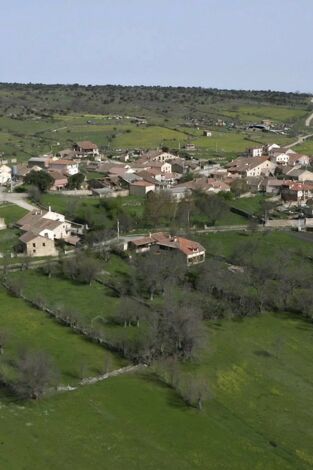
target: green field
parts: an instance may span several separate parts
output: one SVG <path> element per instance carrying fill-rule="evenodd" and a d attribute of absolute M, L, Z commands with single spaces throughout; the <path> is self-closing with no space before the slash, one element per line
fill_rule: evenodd
<path fill-rule="evenodd" d="M 74 142 L 87 139 L 96 143 L 100 149 L 109 154 L 119 149 L 138 148 L 148 149 L 163 146 L 179 149 L 189 142 L 196 144 L 196 154 L 203 158 L 217 155 L 230 157 L 232 154 L 244 151 L 249 146 L 274 140 L 283 145 L 288 143 L 292 140 L 286 136 L 273 136 L 259 132 L 247 132 L 243 130 L 222 130 L 214 127 L 214 122 L 208 126 L 214 131 L 211 138 L 202 137 L 202 131 L 194 126 L 186 127 L 179 117 L 168 122 L 157 119 L 145 126 L 139 127 L 128 119 L 117 120 L 104 115 L 77 114 L 73 112 L 65 116 L 57 114 L 37 120 L 31 118 L 15 119 L 4 116 L 0 117 L 0 149 L 7 158 L 16 158 L 21 161 L 27 160 L 32 156 L 47 153 L 56 152 L 61 149 L 71 147 Z M 272 107 L 272 113 L 284 116 L 289 116 L 289 119 L 299 119 L 305 116 L 306 110 L 279 108 Z M 248 117 L 257 117 L 249 113 L 250 106 L 246 106 L 243 112 L 238 115 L 244 120 Z M 225 117 L 232 118 L 232 111 L 225 112 Z M 256 109 L 252 105 L 251 113 Z"/>
<path fill-rule="evenodd" d="M 262 202 L 266 199 L 261 195 L 257 195 L 253 197 L 245 197 L 237 198 L 233 200 L 229 203 L 231 207 L 234 207 L 248 212 L 251 214 L 255 214 L 259 212 L 260 211 Z"/>
<path fill-rule="evenodd" d="M 23 284 L 23 290 L 27 298 L 34 299 L 39 296 L 46 300 L 47 304 L 55 309 L 59 308 L 63 308 L 72 312 L 79 318 L 83 318 L 84 324 L 96 326 L 101 329 L 104 328 L 103 322 L 109 319 L 114 313 L 118 304 L 118 300 L 112 291 L 95 282 L 91 286 L 81 284 L 59 277 L 54 277 L 49 278 L 38 271 L 24 272 L 11 273 L 10 278 L 22 280 Z"/>
<path fill-rule="evenodd" d="M 219 255 L 229 257 L 238 246 L 243 246 L 253 242 L 256 246 L 256 251 L 261 256 L 270 256 L 280 251 L 295 253 L 299 255 L 299 263 L 304 263 L 303 256 L 313 257 L 313 243 L 310 241 L 299 240 L 296 233 L 291 232 L 274 231 L 270 232 L 256 233 L 252 234 L 236 232 L 212 233 L 206 235 L 196 236 L 206 248 L 211 255 Z"/>
<path fill-rule="evenodd" d="M 227 116 L 234 117 L 239 116 L 241 121 L 254 122 L 259 122 L 260 120 L 269 119 L 275 122 L 291 122 L 296 119 L 303 118 L 307 115 L 307 110 L 297 108 L 293 107 L 277 106 L 261 106 L 263 105 L 255 106 L 246 106 L 234 105 L 232 109 L 223 109 L 222 113 Z"/>
<path fill-rule="evenodd" d="M 27 212 L 27 210 L 13 204 L 6 203 L 2 205 L 0 205 L 0 217 L 5 219 L 5 223 L 8 225 L 10 224 L 14 224 L 17 220 L 23 217 Z"/>
<path fill-rule="evenodd" d="M 313 155 L 313 139 L 311 138 L 307 140 L 302 144 L 298 145 L 295 147 L 293 149 L 298 152 L 301 153 L 309 155 Z"/>
<path fill-rule="evenodd" d="M 46 469 L 96 468 L 141 470 L 174 469 L 225 469 L 244 470 L 309 469 L 313 466 L 312 439 L 313 384 L 312 379 L 312 326 L 291 317 L 265 315 L 261 317 L 210 325 L 210 351 L 196 367 L 206 373 L 211 385 L 212 398 L 201 412 L 186 407 L 173 391 L 146 374 L 131 375 L 110 379 L 100 384 L 82 388 L 78 391 L 60 395 L 40 402 L 18 405 L 1 397 L 1 419 L 0 440 L 2 444 L 0 463 L 3 468 Z"/>
<path fill-rule="evenodd" d="M 110 354 L 101 347 L 94 344 L 83 338 L 83 337 L 72 332 L 69 328 L 62 326 L 42 312 L 29 306 L 22 300 L 12 297 L 0 288 L 0 330 L 5 333 L 7 338 L 7 345 L 1 360 L 9 360 L 15 357 L 19 351 L 24 348 L 28 348 L 47 352 L 53 357 L 62 374 L 61 378 L 63 383 L 74 383 L 79 379 L 80 369 L 84 366 L 85 376 L 96 375 L 103 372 L 105 354 Z M 122 364 L 120 360 L 111 355 L 113 368 Z"/>

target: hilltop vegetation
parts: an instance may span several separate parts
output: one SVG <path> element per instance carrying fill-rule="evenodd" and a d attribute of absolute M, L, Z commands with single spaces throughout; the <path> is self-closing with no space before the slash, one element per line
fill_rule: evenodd
<path fill-rule="evenodd" d="M 261 133 L 246 132 L 245 128 L 247 124 L 269 119 L 276 125 L 288 125 L 290 136 L 275 136 L 275 141 L 282 144 L 290 143 L 290 137 L 303 127 L 304 118 L 310 109 L 309 95 L 303 94 L 266 91 L 242 91 L 176 87 L 143 87 L 60 85 L 44 85 L 0 84 L 0 151 L 8 158 L 15 157 L 22 161 L 40 153 L 55 152 L 60 149 L 71 146 L 77 140 L 88 139 L 94 141 L 107 155 L 121 148 L 152 148 L 163 145 L 177 149 L 188 143 L 195 143 L 197 150 L 197 155 L 208 158 L 214 156 L 231 156 L 251 145 L 265 142 L 265 136 Z M 203 138 L 201 129 L 208 127 L 215 130 L 212 139 Z M 220 128 L 215 126 L 217 120 L 225 121 L 226 127 Z"/>

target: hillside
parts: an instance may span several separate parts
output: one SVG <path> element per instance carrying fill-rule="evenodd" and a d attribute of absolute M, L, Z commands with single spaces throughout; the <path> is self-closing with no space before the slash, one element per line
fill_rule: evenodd
<path fill-rule="evenodd" d="M 303 94 L 263 91 L 242 91 L 195 88 L 98 86 L 62 85 L 38 85 L 0 84 L 0 153 L 6 158 L 16 158 L 20 161 L 41 153 L 54 152 L 61 148 L 68 147 L 77 140 L 90 139 L 99 145 L 102 151 L 109 154 L 121 149 L 138 148 L 150 148 L 165 146 L 178 149 L 188 143 L 195 143 L 197 156 L 204 158 L 219 157 L 231 157 L 244 150 L 248 146 L 269 141 L 268 133 L 247 131 L 247 125 L 270 119 L 274 127 L 290 129 L 283 135 L 271 135 L 269 139 L 281 144 L 287 144 L 304 126 L 305 118 L 312 107 L 309 95 Z M 202 131 L 207 128 L 213 131 L 212 138 L 205 138 Z M 224 126 L 217 125 L 219 120 Z"/>

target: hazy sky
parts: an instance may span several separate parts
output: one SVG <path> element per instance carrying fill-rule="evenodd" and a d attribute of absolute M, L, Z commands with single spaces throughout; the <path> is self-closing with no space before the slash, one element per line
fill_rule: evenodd
<path fill-rule="evenodd" d="M 313 92 L 313 0 L 0 0 L 0 81 L 58 83 L 106 84 L 182 85 L 225 88 L 295 90 Z"/>

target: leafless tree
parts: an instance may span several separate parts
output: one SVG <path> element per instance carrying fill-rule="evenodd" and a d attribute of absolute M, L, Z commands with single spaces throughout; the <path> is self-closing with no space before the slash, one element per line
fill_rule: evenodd
<path fill-rule="evenodd" d="M 38 351 L 23 351 L 19 356 L 15 363 L 15 367 L 17 375 L 17 379 L 14 383 L 14 389 L 18 397 L 25 399 L 38 399 L 44 395 L 44 393 L 57 384 L 59 377 L 59 372 L 54 363 L 51 357 L 44 352 Z"/>
<path fill-rule="evenodd" d="M 205 402 L 210 399 L 211 395 L 208 382 L 204 377 L 198 376 L 195 377 L 190 374 L 182 378 L 178 383 L 177 390 L 187 405 L 198 408 L 201 411 Z"/>

